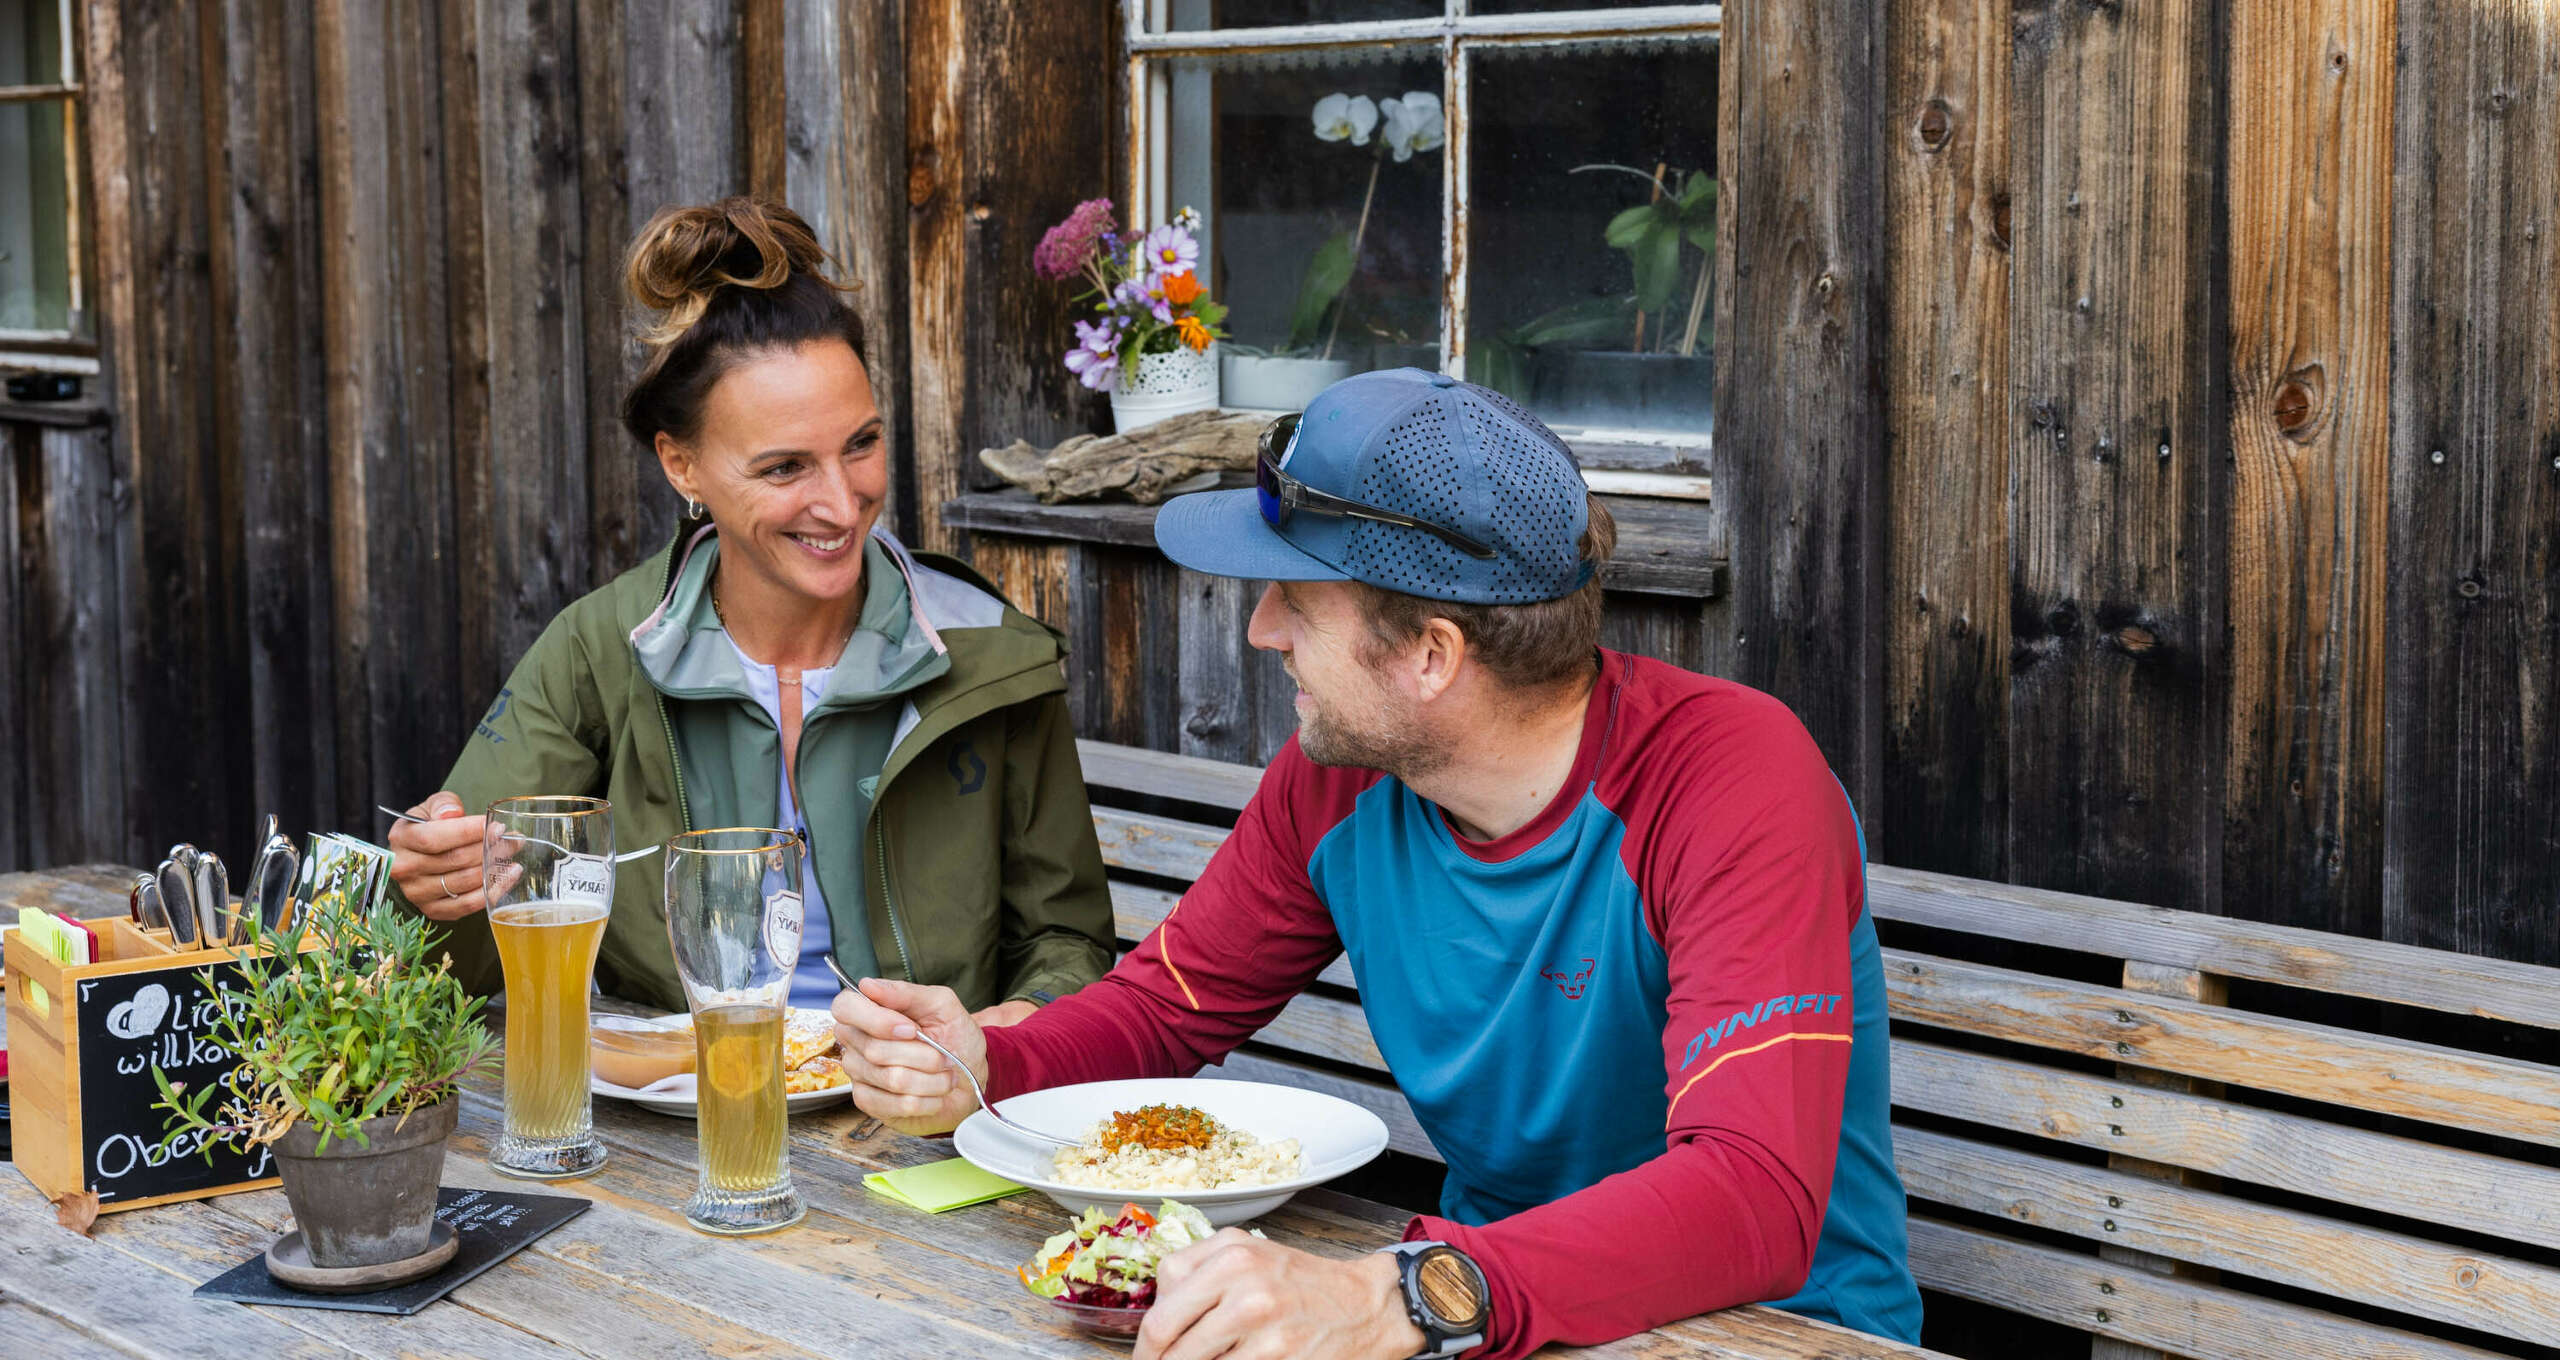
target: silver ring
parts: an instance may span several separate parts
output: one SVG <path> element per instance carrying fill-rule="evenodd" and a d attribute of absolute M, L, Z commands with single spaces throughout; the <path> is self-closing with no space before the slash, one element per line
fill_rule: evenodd
<path fill-rule="evenodd" d="M 439 884 L 443 891 L 446 898 L 450 900 L 457 900 L 460 895 L 453 892 L 446 880 L 446 874 L 438 874 Z"/>

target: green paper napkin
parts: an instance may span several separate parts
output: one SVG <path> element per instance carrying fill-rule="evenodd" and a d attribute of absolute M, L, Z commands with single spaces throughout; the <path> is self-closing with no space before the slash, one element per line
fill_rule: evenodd
<path fill-rule="evenodd" d="M 990 1201 L 1018 1192 L 1025 1188 L 983 1170 L 961 1158 L 864 1176 L 864 1185 L 894 1200 L 928 1212 L 937 1213 Z"/>

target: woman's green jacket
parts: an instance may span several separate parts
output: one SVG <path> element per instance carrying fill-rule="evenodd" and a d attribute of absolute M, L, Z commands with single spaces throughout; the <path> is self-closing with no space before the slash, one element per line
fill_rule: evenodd
<path fill-rule="evenodd" d="M 812 859 L 839 933 L 867 915 L 870 952 L 883 975 L 952 987 L 971 1009 L 1040 992 L 1063 994 L 1099 977 L 1112 963 L 1113 922 L 1105 876 L 1064 700 L 1063 645 L 1055 632 L 1013 609 L 967 567 L 948 559 L 914 556 L 883 532 L 869 544 L 871 565 L 895 567 L 908 596 L 905 660 L 886 757 L 867 799 L 855 794 L 863 773 L 830 766 L 831 753 L 858 743 L 826 741 L 815 712 L 802 740 L 797 780 L 812 834 Z M 704 826 L 770 824 L 777 800 L 778 739 L 770 719 L 750 698 L 706 698 L 684 686 L 683 667 L 712 652 L 684 645 L 683 630 L 708 622 L 708 529 L 672 541 L 666 551 L 565 608 L 525 654 L 468 741 L 446 782 L 470 812 L 517 794 L 592 794 L 611 800 L 617 849 L 628 852 Z M 621 865 L 596 973 L 603 991 L 635 1002 L 684 1009 L 667 933 L 660 856 Z M 501 972 L 484 914 L 453 922 L 449 947 L 459 976 L 477 992 L 496 990 Z M 719 752 L 733 770 L 690 771 L 678 750 Z"/>

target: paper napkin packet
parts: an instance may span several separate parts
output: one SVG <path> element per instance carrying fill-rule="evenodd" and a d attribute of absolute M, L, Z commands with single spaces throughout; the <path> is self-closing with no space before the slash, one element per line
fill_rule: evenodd
<path fill-rule="evenodd" d="M 937 1213 L 991 1201 L 1020 1191 L 1025 1188 L 981 1169 L 963 1159 L 953 1158 L 944 1161 L 865 1175 L 865 1186 L 893 1200 L 927 1212 Z"/>

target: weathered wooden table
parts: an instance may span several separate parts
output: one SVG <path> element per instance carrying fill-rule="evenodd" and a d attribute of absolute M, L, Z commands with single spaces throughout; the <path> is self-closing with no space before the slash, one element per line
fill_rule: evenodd
<path fill-rule="evenodd" d="M 484 1161 L 501 1119 L 496 1081 L 483 1078 L 470 1089 L 444 1174 L 445 1185 L 525 1188 L 592 1199 L 591 1209 L 412 1318 L 196 1301 L 192 1289 L 259 1251 L 290 1225 L 285 1197 L 272 1189 L 102 1216 L 87 1239 L 57 1225 L 51 1207 L 15 1171 L 0 1171 L 0 1356 L 284 1358 L 449 1355 L 484 1357 L 1090 1356 L 1126 1352 L 1070 1332 L 1047 1304 L 1022 1290 L 1012 1273 L 1068 1215 L 1037 1192 L 934 1216 L 867 1191 L 865 1173 L 949 1157 L 948 1141 L 903 1138 L 846 1106 L 792 1120 L 791 1168 L 810 1211 L 798 1225 L 766 1236 L 731 1240 L 698 1233 L 678 1213 L 696 1178 L 692 1124 L 600 1098 L 594 1113 L 611 1158 L 596 1176 L 541 1186 L 499 1178 Z M 1618 1357 L 1687 1355 L 1818 1360 L 1908 1356 L 1918 1352 L 1762 1308 L 1704 1317 L 1585 1353 Z M 1346 1257 L 1396 1239 L 1403 1212 L 1329 1191 L 1312 1191 L 1257 1224 L 1278 1242 Z M 94 884 L 45 887 L 94 904 Z M 0 909 L 11 909 L 12 878 L 0 876 Z"/>

